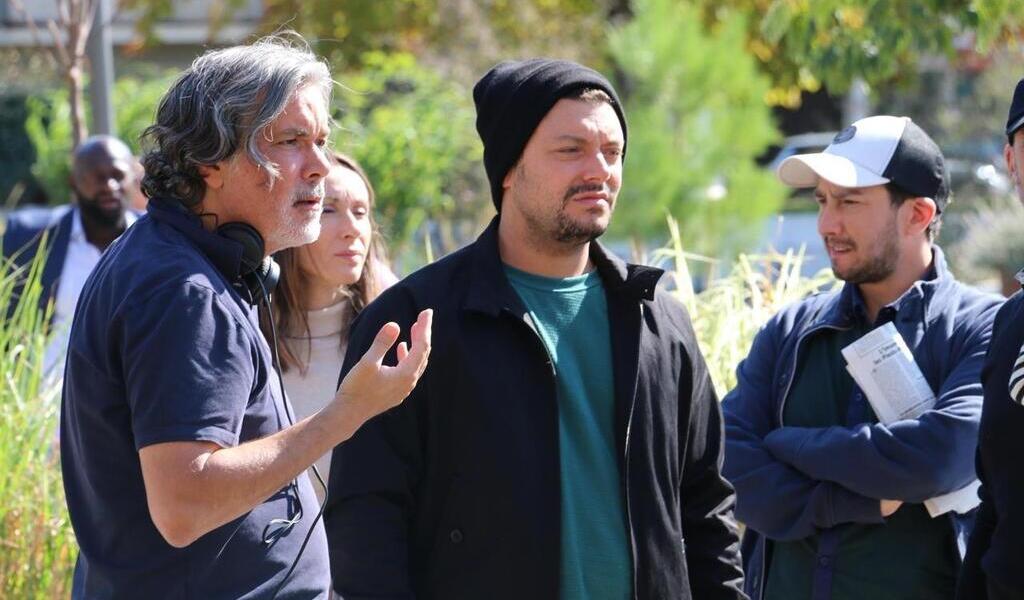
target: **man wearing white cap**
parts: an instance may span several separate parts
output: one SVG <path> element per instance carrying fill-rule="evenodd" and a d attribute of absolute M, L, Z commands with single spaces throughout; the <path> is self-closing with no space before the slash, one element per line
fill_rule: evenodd
<path fill-rule="evenodd" d="M 981 406 L 980 373 L 999 299 L 964 286 L 950 274 L 940 249 L 933 244 L 948 197 L 948 180 L 941 151 L 925 133 L 907 117 L 877 116 L 860 120 L 838 134 L 823 153 L 792 156 L 779 166 L 779 179 L 792 187 L 813 188 L 819 207 L 818 228 L 836 276 L 846 284 L 838 291 L 814 295 L 779 312 L 755 338 L 749 355 L 738 367 L 738 384 L 723 401 L 727 442 L 724 473 L 737 490 L 736 516 L 747 525 L 743 548 L 748 593 L 755 599 L 779 600 L 884 598 L 913 600 L 951 598 L 972 515 L 951 512 L 931 518 L 923 501 L 962 488 L 974 481 L 973 455 Z M 868 332 L 890 322 L 901 335 L 937 399 L 934 406 L 916 418 L 881 424 L 847 370 L 841 350 Z"/>

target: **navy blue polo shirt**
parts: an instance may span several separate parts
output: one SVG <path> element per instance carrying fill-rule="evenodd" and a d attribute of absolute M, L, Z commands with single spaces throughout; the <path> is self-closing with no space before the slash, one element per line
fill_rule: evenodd
<path fill-rule="evenodd" d="M 149 516 L 138 451 L 147 445 L 178 441 L 208 441 L 227 448 L 277 432 L 288 425 L 287 410 L 272 363 L 269 346 L 259 330 L 256 311 L 229 283 L 238 273 L 242 249 L 236 243 L 202 229 L 196 219 L 154 199 L 151 211 L 111 245 L 87 282 L 78 303 L 69 342 L 61 414 L 61 458 L 67 505 L 80 550 L 72 597 L 77 598 L 268 598 L 291 565 L 318 511 L 317 499 L 305 474 L 243 516 L 207 534 L 185 548 L 175 549 L 162 538 Z M 325 534 L 319 522 L 302 556 L 278 598 L 327 598 L 330 582 Z M 292 518 L 302 512 L 295 526 L 281 530 L 276 520 Z"/>

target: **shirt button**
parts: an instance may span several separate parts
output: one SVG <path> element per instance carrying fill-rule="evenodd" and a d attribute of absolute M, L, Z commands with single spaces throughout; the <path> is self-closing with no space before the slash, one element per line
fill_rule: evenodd
<path fill-rule="evenodd" d="M 829 557 L 828 557 L 822 556 L 824 557 L 819 557 L 818 562 L 821 567 L 825 567 L 826 568 L 830 566 L 831 562 Z"/>
<path fill-rule="evenodd" d="M 460 544 L 463 540 L 463 534 L 460 529 L 453 529 L 449 534 L 450 541 L 454 544 Z"/>

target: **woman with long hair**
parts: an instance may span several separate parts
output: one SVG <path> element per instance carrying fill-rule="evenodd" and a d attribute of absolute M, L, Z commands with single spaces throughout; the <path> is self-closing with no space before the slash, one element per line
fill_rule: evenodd
<path fill-rule="evenodd" d="M 397 280 L 386 264 L 384 246 L 372 213 L 375 198 L 373 187 L 360 165 L 347 155 L 335 152 L 333 165 L 325 181 L 325 197 L 319 238 L 311 244 L 281 251 L 274 256 L 281 268 L 281 279 L 275 292 L 272 313 L 278 334 L 277 345 L 285 388 L 298 421 L 315 413 L 334 397 L 345 352 L 349 326 L 357 314 L 385 288 Z M 329 453 L 316 462 L 317 468 L 326 483 L 330 458 Z M 323 496 L 323 490 L 314 482 L 318 495 Z"/>

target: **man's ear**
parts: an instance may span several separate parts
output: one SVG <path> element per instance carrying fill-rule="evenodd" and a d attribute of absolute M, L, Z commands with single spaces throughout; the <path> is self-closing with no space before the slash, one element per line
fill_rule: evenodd
<path fill-rule="evenodd" d="M 80 195 L 77 189 L 75 178 L 73 170 L 67 177 L 67 183 L 72 193 L 73 200 L 77 202 L 77 199 Z"/>
<path fill-rule="evenodd" d="M 910 214 L 908 222 L 909 233 L 923 233 L 933 221 L 938 212 L 937 205 L 933 199 L 925 197 L 909 198 L 904 205 L 909 205 L 910 210 Z"/>
<path fill-rule="evenodd" d="M 504 190 L 508 190 L 511 186 L 511 182 L 517 171 L 520 167 L 520 163 L 518 162 L 511 167 L 503 178 L 502 187 Z"/>
<path fill-rule="evenodd" d="M 1021 186 L 1020 175 L 1017 171 L 1017 167 L 1013 155 L 1013 147 L 1008 143 L 1004 145 L 1004 159 L 1006 164 L 1007 170 L 1010 175 L 1012 181 L 1020 188 Z"/>
<path fill-rule="evenodd" d="M 201 165 L 197 167 L 199 173 L 207 187 L 211 189 L 220 189 L 224 184 L 224 167 L 223 162 L 211 165 Z"/>

